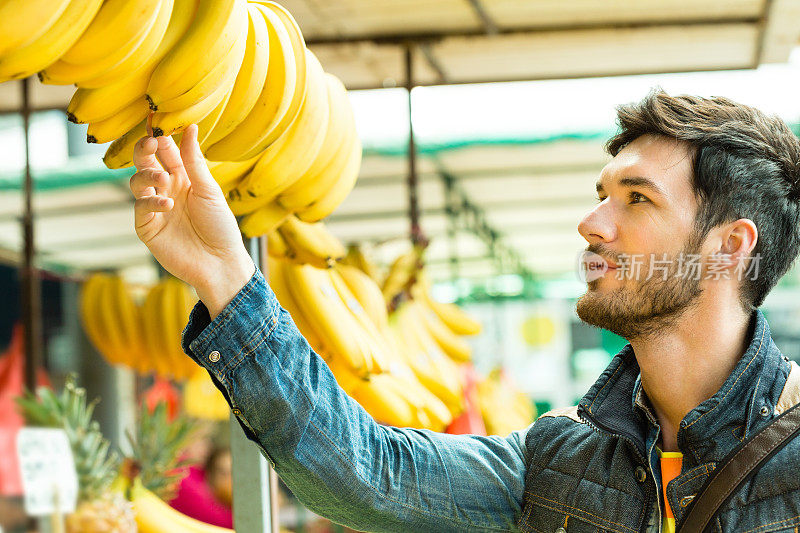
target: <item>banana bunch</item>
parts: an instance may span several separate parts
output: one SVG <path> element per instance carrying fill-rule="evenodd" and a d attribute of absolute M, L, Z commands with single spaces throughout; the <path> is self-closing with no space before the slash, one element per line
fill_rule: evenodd
<path fill-rule="evenodd" d="M 144 487 L 140 479 L 136 477 L 129 491 L 130 498 L 134 511 L 139 533 L 232 533 L 234 530 L 208 524 L 185 515 L 174 509 L 155 494 Z"/>
<path fill-rule="evenodd" d="M 217 421 L 228 421 L 230 416 L 230 407 L 220 391 L 216 387 L 207 372 L 200 367 L 196 367 L 194 374 L 185 383 L 183 389 L 183 406 L 186 414 L 194 418 Z"/>
<path fill-rule="evenodd" d="M 181 344 L 181 336 L 184 327 L 187 323 L 192 309 L 197 300 L 191 288 L 180 280 L 170 276 L 153 286 L 148 292 L 142 307 L 144 318 L 142 330 L 148 350 L 152 355 L 153 364 L 149 370 L 160 376 L 183 380 L 191 378 L 197 370 L 197 366 L 183 351 Z"/>
<path fill-rule="evenodd" d="M 383 281 L 381 289 L 387 304 L 392 303 L 395 299 L 409 288 L 415 281 L 417 274 L 422 269 L 422 256 L 426 246 L 423 242 L 412 246 L 410 250 L 396 258 L 390 266 L 387 275 Z"/>
<path fill-rule="evenodd" d="M 127 366 L 142 374 L 148 372 L 156 358 L 149 351 L 142 332 L 144 319 L 141 309 L 137 306 L 129 289 L 120 277 L 102 273 L 97 273 L 90 276 L 81 287 L 79 307 L 83 326 L 89 340 L 110 364 Z"/>
<path fill-rule="evenodd" d="M 110 364 L 127 366 L 141 374 L 155 373 L 159 376 L 185 380 L 195 373 L 197 366 L 184 354 L 180 345 L 181 333 L 196 300 L 190 288 L 175 278 L 166 279 L 149 290 L 142 305 L 137 304 L 130 289 L 120 277 L 97 272 L 90 276 L 82 286 L 80 298 L 80 314 L 84 328 L 91 342 Z"/>
<path fill-rule="evenodd" d="M 354 267 L 339 264 L 329 269 L 319 269 L 309 265 L 297 265 L 284 258 L 270 256 L 268 264 L 269 283 L 281 305 L 290 315 L 295 324 L 313 349 L 325 359 L 343 389 L 358 402 L 379 422 L 396 426 L 424 428 L 441 431 L 452 421 L 453 416 L 450 408 L 419 381 L 400 353 L 390 326 L 387 311 L 379 287 L 374 281 Z"/>
<path fill-rule="evenodd" d="M 480 381 L 477 386 L 478 396 L 481 412 L 488 434 L 505 436 L 512 432 L 526 427 L 533 422 L 536 416 L 536 410 L 528 396 L 514 387 L 503 375 L 499 368 L 492 371 L 487 378 Z"/>
<path fill-rule="evenodd" d="M 352 244 L 348 246 L 346 256 L 343 258 L 342 263 L 352 266 L 360 270 L 371 278 L 379 287 L 382 285 L 383 275 L 377 265 L 368 258 L 359 244 Z"/>
<path fill-rule="evenodd" d="M 335 265 L 337 261 L 343 258 L 346 252 L 341 242 L 333 236 L 323 222 L 310 223 L 302 222 L 293 215 L 289 215 L 277 228 L 267 234 L 268 253 L 273 256 L 286 258 L 297 264 L 310 264 L 317 268 L 329 268 Z M 243 232 L 248 235 L 244 227 Z"/>

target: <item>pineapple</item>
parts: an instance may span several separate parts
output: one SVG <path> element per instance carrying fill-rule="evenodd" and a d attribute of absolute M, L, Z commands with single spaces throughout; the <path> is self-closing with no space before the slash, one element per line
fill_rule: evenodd
<path fill-rule="evenodd" d="M 174 497 L 177 484 L 185 475 L 183 467 L 187 466 L 187 462 L 180 460 L 180 452 L 194 436 L 196 425 L 183 415 L 169 421 L 166 402 L 159 402 L 151 411 L 143 401 L 141 408 L 138 426 L 135 433 L 128 431 L 127 436 L 134 455 L 124 461 L 123 469 L 130 480 L 139 475 L 144 487 L 164 500 L 168 501 Z"/>
<path fill-rule="evenodd" d="M 75 376 L 70 374 L 60 395 L 56 395 L 50 388 L 39 387 L 35 395 L 28 391 L 16 400 L 20 410 L 28 425 L 61 428 L 65 430 L 72 449 L 79 485 L 77 511 L 67 518 L 67 532 L 74 533 L 114 532 L 119 533 L 136 532 L 136 528 L 131 505 L 125 499 L 119 489 L 114 486 L 119 464 L 119 455 L 110 449 L 110 442 L 102 436 L 97 422 L 91 419 L 97 399 L 87 404 L 85 389 L 75 386 Z"/>

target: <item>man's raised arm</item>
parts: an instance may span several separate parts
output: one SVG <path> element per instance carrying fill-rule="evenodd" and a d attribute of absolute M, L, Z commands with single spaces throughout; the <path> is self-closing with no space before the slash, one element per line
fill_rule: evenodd
<path fill-rule="evenodd" d="M 326 364 L 306 342 L 246 252 L 235 219 L 208 170 L 197 143 L 197 126 L 191 126 L 184 134 L 180 151 L 170 137 L 145 138 L 137 144 L 135 158 L 137 170 L 130 183 L 136 199 L 136 233 L 166 270 L 195 287 L 201 300 L 194 308 L 183 338 L 184 350 L 209 373 L 226 398 L 249 439 L 256 443 L 294 494 L 314 512 L 354 528 L 372 531 L 512 531 L 521 509 L 526 461 L 523 430 L 506 438 L 447 435 L 424 430 L 394 428 L 379 425 L 339 387 Z"/>

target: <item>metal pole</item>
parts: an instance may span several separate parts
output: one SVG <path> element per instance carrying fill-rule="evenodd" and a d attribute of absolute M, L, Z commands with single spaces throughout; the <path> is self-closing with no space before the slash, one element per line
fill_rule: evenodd
<path fill-rule="evenodd" d="M 30 390 L 34 390 L 36 386 L 36 373 L 41 364 L 41 335 L 42 331 L 41 318 L 40 288 L 39 281 L 34 268 L 34 256 L 35 250 L 32 203 L 33 187 L 30 161 L 29 132 L 30 126 L 29 77 L 21 80 L 23 129 L 25 158 L 25 171 L 23 193 L 24 205 L 22 223 L 24 249 L 21 273 L 21 308 L 24 327 L 24 340 L 26 360 L 25 369 L 25 385 Z"/>
<path fill-rule="evenodd" d="M 247 439 L 236 418 L 231 414 L 231 452 L 233 464 L 233 484 L 234 488 L 233 509 L 235 530 L 239 533 L 279 533 L 279 520 L 277 503 L 278 477 L 255 445 Z M 268 280 L 266 240 L 264 237 L 249 239 L 248 247 L 254 262 Z"/>
<path fill-rule="evenodd" d="M 413 45 L 410 43 L 406 43 L 405 52 L 406 74 L 406 84 L 408 101 L 409 125 L 408 168 L 408 190 L 410 229 L 410 234 L 413 245 L 424 240 L 419 219 L 418 190 L 418 179 L 416 167 L 416 149 L 414 135 L 412 113 L 412 90 L 414 85 L 413 74 Z"/>

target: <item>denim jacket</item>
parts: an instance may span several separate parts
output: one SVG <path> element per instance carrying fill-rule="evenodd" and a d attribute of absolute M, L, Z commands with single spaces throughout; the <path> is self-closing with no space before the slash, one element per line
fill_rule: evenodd
<path fill-rule="evenodd" d="M 226 399 L 248 438 L 256 444 L 289 488 L 312 511 L 355 529 L 371 531 L 556 531 L 560 526 L 569 531 L 659 531 L 658 464 L 654 448 L 659 429 L 643 400 L 637 366 L 629 345 L 618 354 L 577 408 L 546 413 L 533 425 L 504 437 L 442 434 L 430 431 L 379 425 L 339 387 L 325 362 L 309 346 L 258 270 L 213 322 L 201 301 L 195 306 L 183 335 L 183 350 L 207 371 Z M 677 438 L 686 455 L 682 474 L 666 488 L 678 520 L 682 502 L 696 491 L 715 464 L 729 449 L 773 417 L 790 367 L 772 342 L 762 313 L 756 311 L 753 342 L 719 393 L 687 414 Z M 800 521 L 800 446 L 793 445 L 778 453 L 731 503 L 720 518 L 725 531 L 743 531 L 772 521 L 791 532 Z M 767 527 L 753 533 L 784 530 Z"/>

